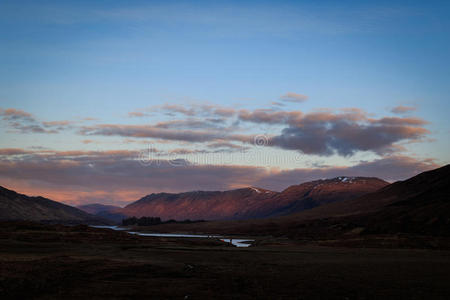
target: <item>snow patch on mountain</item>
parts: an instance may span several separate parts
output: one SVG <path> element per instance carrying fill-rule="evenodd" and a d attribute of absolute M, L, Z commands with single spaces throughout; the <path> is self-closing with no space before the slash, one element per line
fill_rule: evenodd
<path fill-rule="evenodd" d="M 253 187 L 250 188 L 253 189 L 255 192 L 260 193 L 262 192 L 258 189 Z"/>

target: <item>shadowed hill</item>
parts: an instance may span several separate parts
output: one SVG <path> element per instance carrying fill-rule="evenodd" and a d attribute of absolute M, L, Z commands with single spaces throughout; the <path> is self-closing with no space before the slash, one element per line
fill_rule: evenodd
<path fill-rule="evenodd" d="M 123 219 L 127 218 L 127 216 L 122 213 L 122 208 L 118 206 L 95 203 L 96 204 L 90 204 L 77 206 L 77 208 L 95 216 L 103 218 L 111 221 L 115 223 L 121 223 Z"/>
<path fill-rule="evenodd" d="M 74 207 L 67 205 L 42 197 L 31 197 L 0 187 L 0 220 L 24 220 L 45 222 L 66 223 L 81 223 L 104 224 L 106 220 L 96 217 Z"/>
<path fill-rule="evenodd" d="M 90 214 L 95 215 L 101 212 L 108 211 L 114 211 L 120 209 L 121 209 L 121 207 L 112 205 L 106 205 L 98 203 L 96 203 L 92 204 L 80 205 L 75 208 L 77 208 L 86 212 Z"/>
<path fill-rule="evenodd" d="M 450 235 L 450 164 L 441 168 L 432 171 L 426 172 L 403 182 L 398 182 L 391 185 L 379 194 L 385 199 L 391 199 L 392 203 L 388 204 L 376 213 L 368 217 L 367 221 L 362 223 L 367 227 L 367 231 L 375 233 L 394 233 L 399 232 L 438 235 Z M 374 201 L 376 195 L 371 195 L 370 200 Z"/>

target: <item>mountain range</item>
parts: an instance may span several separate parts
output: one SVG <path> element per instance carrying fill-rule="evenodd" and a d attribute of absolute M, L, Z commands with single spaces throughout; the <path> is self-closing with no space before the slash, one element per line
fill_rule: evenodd
<path fill-rule="evenodd" d="M 331 203 L 283 216 L 263 219 L 245 220 L 234 222 L 220 221 L 185 225 L 181 228 L 178 224 L 162 225 L 155 229 L 161 232 L 182 230 L 190 232 L 217 233 L 259 235 L 286 235 L 298 238 L 310 237 L 315 238 L 326 236 L 334 238 L 339 236 L 347 237 L 356 232 L 380 234 L 404 234 L 450 236 L 450 164 L 440 168 L 422 173 L 409 179 L 389 184 L 378 190 L 358 197 Z"/>
<path fill-rule="evenodd" d="M 185 226 L 202 231 L 216 231 L 220 229 L 232 232 L 242 232 L 253 233 L 248 228 L 256 228 L 267 233 L 278 231 L 290 232 L 294 227 L 297 233 L 309 223 L 332 228 L 352 225 L 362 227 L 369 232 L 386 232 L 409 231 L 437 234 L 448 233 L 450 220 L 450 164 L 438 169 L 422 173 L 410 179 L 389 184 L 381 179 L 368 177 L 342 177 L 313 181 L 291 186 L 280 192 L 251 187 L 224 191 L 197 191 L 181 193 L 155 193 L 144 197 L 122 208 L 116 206 L 100 204 L 84 205 L 76 208 L 41 197 L 31 197 L 0 187 L 0 220 L 27 220 L 51 222 L 99 224 L 106 220 L 116 223 L 129 216 L 147 216 L 160 217 L 164 220 L 172 219 L 181 220 L 190 219 L 221 220 Z"/>
<path fill-rule="evenodd" d="M 196 191 L 180 193 L 154 193 L 146 196 L 122 208 L 97 204 L 86 205 L 77 207 L 87 212 L 116 222 L 127 216 L 134 216 L 138 217 L 147 216 L 159 217 L 164 220 L 172 219 L 177 220 L 238 220 L 256 218 L 263 218 L 286 215 L 330 203 L 355 198 L 379 189 L 389 184 L 379 178 L 361 177 L 343 177 L 313 181 L 291 186 L 281 192 L 272 191 L 260 188 L 250 187 L 225 191 Z"/>
<path fill-rule="evenodd" d="M 306 220 L 328 219 L 335 226 L 347 225 L 345 226 L 363 228 L 366 233 L 390 234 L 395 233 L 410 233 L 428 235 L 450 235 L 450 164 L 437 169 L 425 172 L 406 180 L 393 183 L 377 191 L 357 198 L 318 207 L 314 209 L 287 216 L 283 223 L 288 219 L 297 223 Z"/>

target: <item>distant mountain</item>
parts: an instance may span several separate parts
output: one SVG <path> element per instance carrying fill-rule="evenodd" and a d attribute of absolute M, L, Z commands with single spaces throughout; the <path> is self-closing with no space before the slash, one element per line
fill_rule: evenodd
<path fill-rule="evenodd" d="M 311 222 L 320 227 L 327 223 L 334 223 L 332 227 L 350 228 L 355 227 L 364 228 L 365 233 L 408 233 L 430 235 L 450 235 L 450 164 L 440 168 L 422 173 L 404 181 L 399 181 L 389 185 L 377 191 L 357 198 L 326 205 L 277 219 L 275 222 L 287 231 L 295 227 L 299 228 L 299 223 Z"/>
<path fill-rule="evenodd" d="M 354 177 L 343 176 L 330 179 L 326 179 L 313 181 L 291 186 L 280 193 L 276 196 L 273 202 L 274 206 L 270 216 L 275 216 L 286 215 L 314 208 L 325 204 L 353 199 L 378 190 L 388 185 L 389 183 L 378 178 L 370 177 Z"/>
<path fill-rule="evenodd" d="M 93 215 L 109 220 L 115 223 L 120 223 L 124 219 L 128 217 L 120 211 L 124 210 L 121 207 L 112 205 L 107 205 L 96 203 L 92 204 L 90 204 L 77 206 L 77 208 L 86 212 Z"/>
<path fill-rule="evenodd" d="M 0 220 L 25 220 L 83 223 L 95 223 L 109 221 L 119 223 L 125 218 L 132 216 L 140 217 L 144 216 L 159 217 L 164 220 L 174 219 L 179 220 L 236 220 L 253 219 L 287 215 L 310 209 L 333 202 L 338 202 L 355 198 L 382 188 L 389 183 L 380 179 L 361 177 L 338 177 L 333 179 L 319 180 L 292 186 L 281 192 L 275 192 L 259 188 L 251 187 L 225 191 L 197 191 L 181 193 L 157 193 L 146 196 L 141 199 L 122 208 L 113 205 L 93 204 L 84 205 L 76 208 L 41 197 L 29 197 L 4 188 L 0 187 Z"/>
<path fill-rule="evenodd" d="M 164 220 L 170 219 L 181 220 L 189 219 L 194 220 L 202 219 L 209 220 L 232 220 L 270 217 L 290 214 L 322 205 L 328 203 L 351 199 L 378 190 L 389 183 L 377 178 L 355 177 L 339 177 L 332 179 L 315 181 L 289 187 L 281 193 L 253 187 L 224 191 L 200 191 L 180 193 L 158 193 L 149 195 L 125 207 L 121 212 L 126 215 L 139 217 L 144 216 L 160 217 Z"/>
<path fill-rule="evenodd" d="M 86 212 L 90 214 L 95 215 L 98 213 L 106 211 L 110 211 L 119 210 L 121 209 L 121 207 L 112 205 L 106 205 L 98 203 L 94 203 L 92 204 L 80 205 L 75 208 L 77 208 Z"/>
<path fill-rule="evenodd" d="M 352 199 L 322 206 L 306 211 L 290 215 L 288 218 L 300 220 L 308 219 L 331 218 L 359 215 L 370 215 L 384 211 L 397 211 L 399 207 L 411 209 L 413 203 L 424 206 L 433 205 L 432 215 L 440 213 L 438 208 L 437 203 L 445 208 L 450 202 L 450 165 L 433 170 L 425 172 L 404 181 L 399 181 L 386 186 L 378 191 L 371 193 Z"/>
<path fill-rule="evenodd" d="M 265 199 L 273 197 L 276 193 L 271 191 L 257 188 L 244 188 L 226 191 L 197 191 L 181 193 L 157 193 L 148 195 L 133 203 L 128 205 L 123 209 L 123 213 L 130 216 L 151 216 L 160 217 L 164 220 L 170 219 L 181 220 L 189 219 L 194 220 L 240 219 L 248 217 L 246 213 L 250 207 L 254 207 L 256 203 Z"/>
<path fill-rule="evenodd" d="M 89 214 L 77 208 L 41 197 L 30 197 L 7 189 L 0 186 L 0 220 L 24 220 L 50 222 L 61 223 L 72 223 L 77 224 L 81 223 L 92 224 L 105 224 L 105 220 Z"/>
<path fill-rule="evenodd" d="M 359 233 L 363 235 L 404 234 L 430 236 L 450 236 L 450 164 L 440 168 L 422 173 L 407 180 L 390 184 L 376 191 L 362 196 L 341 201 L 337 201 L 287 215 L 263 219 L 237 221 L 233 222 L 221 221 L 182 225 L 161 225 L 157 230 L 164 232 L 176 231 L 220 233 L 250 235 L 268 234 L 286 236 L 302 239 L 328 239 L 333 240 Z M 302 199 L 295 204 L 291 206 L 301 205 Z M 305 190 L 315 190 L 314 186 Z M 285 192 L 294 189 L 288 188 Z"/>

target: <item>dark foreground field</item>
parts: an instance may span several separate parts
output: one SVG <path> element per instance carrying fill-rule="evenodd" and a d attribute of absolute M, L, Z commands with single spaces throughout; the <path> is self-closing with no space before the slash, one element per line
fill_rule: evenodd
<path fill-rule="evenodd" d="M 259 241 L 257 246 L 243 249 L 229 246 L 217 240 L 140 237 L 105 229 L 95 229 L 84 226 L 66 227 L 55 225 L 39 225 L 27 223 L 2 223 L 0 229 L 0 299 L 188 299 L 448 299 L 450 295 L 450 250 L 357 248 L 329 247 L 280 239 L 269 242 Z"/>

